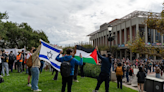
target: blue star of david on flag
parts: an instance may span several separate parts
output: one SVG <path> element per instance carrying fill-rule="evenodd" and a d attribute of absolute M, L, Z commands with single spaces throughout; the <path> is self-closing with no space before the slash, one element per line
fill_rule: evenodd
<path fill-rule="evenodd" d="M 47 51 L 47 56 L 49 60 L 52 59 L 53 54 L 50 52 L 52 51 L 48 52 Z"/>
<path fill-rule="evenodd" d="M 47 43 L 42 40 L 40 40 L 41 42 L 41 48 L 39 56 L 40 60 L 43 60 L 49 63 L 49 65 L 50 63 L 52 67 L 59 71 L 60 71 L 61 62 L 56 61 L 57 54 L 58 56 L 59 54 L 62 49 L 60 49 L 51 45 Z M 60 56 L 61 58 L 61 55 Z"/>

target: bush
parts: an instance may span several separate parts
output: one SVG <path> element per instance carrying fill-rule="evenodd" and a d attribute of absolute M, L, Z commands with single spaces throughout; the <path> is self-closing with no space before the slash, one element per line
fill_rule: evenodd
<path fill-rule="evenodd" d="M 84 67 L 84 76 L 88 77 L 97 78 L 98 77 L 101 70 L 101 66 L 96 65 L 92 64 L 86 63 Z M 78 72 L 80 75 L 80 69 L 79 67 L 79 72 Z"/>

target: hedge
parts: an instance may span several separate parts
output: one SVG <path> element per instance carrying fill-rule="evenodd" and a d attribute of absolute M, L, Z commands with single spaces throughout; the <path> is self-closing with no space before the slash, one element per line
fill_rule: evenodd
<path fill-rule="evenodd" d="M 85 64 L 83 70 L 84 68 L 84 76 L 88 77 L 97 78 L 98 77 L 101 70 L 101 66 L 87 63 Z M 80 68 L 78 68 L 79 72 L 78 70 L 78 74 L 80 74 Z"/>

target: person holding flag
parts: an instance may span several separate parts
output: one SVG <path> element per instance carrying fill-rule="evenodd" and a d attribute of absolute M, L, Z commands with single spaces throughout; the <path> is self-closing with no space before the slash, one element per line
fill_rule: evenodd
<path fill-rule="evenodd" d="M 93 92 L 98 92 L 99 88 L 103 81 L 105 81 L 105 89 L 106 91 L 104 92 L 109 92 L 109 86 L 110 78 L 109 78 L 111 74 L 110 75 L 111 71 L 111 54 L 107 54 L 106 56 L 101 56 L 99 52 L 98 53 L 98 48 L 96 45 L 96 48 L 98 56 L 101 60 L 101 71 L 99 75 L 97 85 L 94 91 L 93 89 Z"/>
<path fill-rule="evenodd" d="M 80 53 L 80 56 L 81 60 L 79 61 L 71 56 L 75 55 L 74 54 L 74 53 L 73 49 L 67 49 L 66 52 L 67 56 L 66 54 L 65 56 L 60 58 L 60 56 L 59 58 L 60 54 L 64 53 L 63 52 L 61 49 L 60 53 L 56 58 L 56 60 L 63 63 L 64 65 L 64 62 L 69 62 L 70 64 L 70 70 L 68 69 L 66 70 L 70 71 L 69 75 L 66 77 L 67 76 L 63 74 L 66 74 L 62 72 L 62 69 L 64 69 L 64 66 L 63 68 L 61 63 L 60 71 L 62 75 L 62 87 L 61 92 L 65 92 L 66 83 L 68 85 L 67 88 L 68 90 L 66 91 L 71 92 L 72 82 L 73 81 L 74 69 L 75 65 L 82 65 L 83 63 L 82 55 Z"/>

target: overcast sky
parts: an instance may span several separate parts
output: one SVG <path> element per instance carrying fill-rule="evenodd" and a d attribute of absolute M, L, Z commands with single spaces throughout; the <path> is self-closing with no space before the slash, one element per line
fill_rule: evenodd
<path fill-rule="evenodd" d="M 92 32 L 97 30 L 101 24 L 108 22 L 116 18 L 120 18 L 136 10 L 145 11 L 160 12 L 162 9 L 162 4 L 164 0 L 0 0 L 0 12 L 5 12 L 6 10 L 9 16 L 8 22 L 9 21 L 15 22 L 19 23 L 26 22 L 35 30 L 43 30 L 46 34 L 51 44 L 56 44 L 64 46 L 70 44 L 72 44 L 83 41 L 84 42 L 89 42 L 89 38 L 85 35 L 87 35 Z"/>

